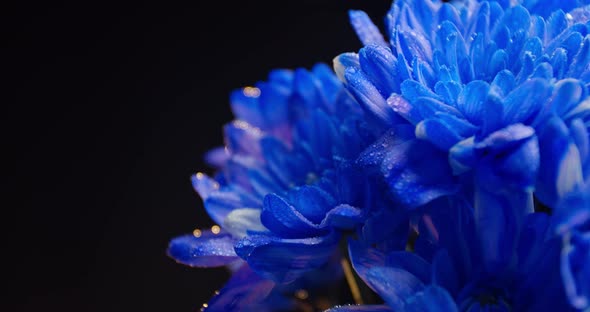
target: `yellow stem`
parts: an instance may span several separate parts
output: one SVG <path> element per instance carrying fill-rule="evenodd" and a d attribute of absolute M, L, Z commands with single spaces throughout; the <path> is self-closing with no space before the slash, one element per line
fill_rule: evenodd
<path fill-rule="evenodd" d="M 352 294 L 352 296 L 356 304 L 363 304 L 362 296 L 361 295 L 360 290 L 357 283 L 352 271 L 351 266 L 347 259 L 343 258 L 341 260 L 341 265 L 343 269 L 348 285 Z"/>

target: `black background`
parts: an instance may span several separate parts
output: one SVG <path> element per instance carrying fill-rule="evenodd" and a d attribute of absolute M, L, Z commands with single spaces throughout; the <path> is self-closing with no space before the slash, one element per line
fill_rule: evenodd
<path fill-rule="evenodd" d="M 2 8 L 3 93 L 10 99 L 3 101 L 1 126 L 5 171 L 2 189 L 7 192 L 3 206 L 3 282 L 10 290 L 2 294 L 1 311 L 193 311 L 222 286 L 227 274 L 224 269 L 191 269 L 177 264 L 164 254 L 170 238 L 212 224 L 204 212 L 201 201 L 190 185 L 189 176 L 198 171 L 208 171 L 200 158 L 205 151 L 222 143 L 221 126 L 232 118 L 228 98 L 231 90 L 265 79 L 272 68 L 310 67 L 317 62 L 330 62 L 339 53 L 357 50 L 361 47 L 348 23 L 347 9 L 364 9 L 380 26 L 391 1 L 335 1 L 279 1 L 266 3 L 241 1 L 197 1 L 173 4 L 163 1 L 159 4 L 111 5 L 102 2 L 78 4 L 21 3 L 19 8 Z"/>

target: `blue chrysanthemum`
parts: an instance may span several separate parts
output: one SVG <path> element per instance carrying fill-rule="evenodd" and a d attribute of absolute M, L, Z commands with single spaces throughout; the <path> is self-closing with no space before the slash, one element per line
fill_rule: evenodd
<path fill-rule="evenodd" d="M 500 311 L 511 309 L 523 310 L 539 306 L 544 300 L 531 300 L 530 296 L 544 294 L 557 298 L 546 305 L 563 311 L 569 308 L 559 300 L 567 292 L 571 306 L 580 309 L 588 308 L 588 267 L 586 228 L 559 233 L 534 211 L 548 209 L 555 213 L 565 209 L 564 198 L 581 192 L 587 175 L 590 65 L 589 8 L 574 8 L 575 2 L 527 1 L 515 6 L 509 1 L 467 1 L 451 4 L 438 1 L 396 0 L 386 18 L 387 41 L 363 11 L 351 11 L 350 16 L 352 25 L 365 46 L 357 53 L 342 54 L 335 59 L 335 71 L 365 111 L 373 132 L 382 136 L 360 155 L 359 164 L 378 169 L 398 204 L 412 210 L 421 221 L 414 224 L 419 236 L 415 252 L 424 263 L 422 268 L 406 267 L 395 260 L 388 261 L 383 272 L 359 273 L 393 308 L 420 308 L 424 302 L 474 311 L 489 306 Z M 559 234 L 565 242 L 561 263 L 563 282 L 555 279 L 559 272 Z M 533 281 L 540 276 L 546 278 L 547 283 Z M 460 220 L 445 217 L 451 214 Z M 439 283 L 433 277 L 441 275 Z"/>
<path fill-rule="evenodd" d="M 280 283 L 291 282 L 310 270 L 322 268 L 337 254 L 341 232 L 354 230 L 387 200 L 373 187 L 373 183 L 354 161 L 371 140 L 371 134 L 362 131 L 364 123 L 363 114 L 358 105 L 348 93 L 329 67 L 320 63 L 311 70 L 277 70 L 270 73 L 268 81 L 236 91 L 231 96 L 231 106 L 236 119 L 224 127 L 225 147 L 214 150 L 207 155 L 208 161 L 219 168 L 214 179 L 200 172 L 193 177 L 193 185 L 203 200 L 205 208 L 213 220 L 221 226 L 219 233 L 200 233 L 199 237 L 188 235 L 174 239 L 170 244 L 169 254 L 179 262 L 192 266 L 205 267 L 227 265 L 241 258 L 247 262 L 249 268 L 261 276 Z M 321 274 L 314 273 L 313 280 L 321 280 Z M 335 280 L 337 275 L 332 274 L 328 279 Z M 242 278 L 233 283 L 240 285 Z"/>

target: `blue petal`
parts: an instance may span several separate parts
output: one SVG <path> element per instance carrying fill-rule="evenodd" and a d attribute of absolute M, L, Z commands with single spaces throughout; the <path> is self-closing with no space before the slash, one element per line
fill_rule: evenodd
<path fill-rule="evenodd" d="M 192 235 L 186 235 L 175 238 L 169 244 L 167 254 L 178 262 L 193 267 L 216 267 L 226 265 L 239 259 L 234 251 L 234 240 L 231 235 L 222 233 L 218 234 L 214 234 L 209 231 L 203 231 L 199 237 Z"/>
<path fill-rule="evenodd" d="M 504 103 L 505 109 L 504 124 L 521 123 L 526 123 L 531 121 L 542 108 L 545 102 L 550 98 L 551 90 L 550 86 L 545 80 L 534 78 L 527 81 L 515 89 L 505 98 Z"/>
<path fill-rule="evenodd" d="M 275 82 L 272 81 L 265 83 L 259 85 L 260 91 L 259 101 L 261 113 L 265 121 L 265 128 L 274 129 L 285 124 L 288 120 L 289 116 L 289 98 L 293 90 L 284 87 Z"/>
<path fill-rule="evenodd" d="M 342 230 L 349 230 L 353 229 L 364 221 L 364 213 L 360 209 L 346 204 L 342 204 L 335 207 L 328 212 L 325 217 L 321 222 L 321 227 L 325 227 L 330 226 Z"/>
<path fill-rule="evenodd" d="M 401 269 L 385 267 L 370 267 L 366 275 L 366 283 L 395 311 L 402 310 L 404 305 L 404 301 L 418 292 L 424 290 L 424 285 L 420 280 L 410 273 Z"/>
<path fill-rule="evenodd" d="M 294 200 L 294 205 L 299 213 L 308 220 L 315 224 L 320 224 L 326 215 L 326 213 L 336 205 L 336 201 L 330 194 L 318 187 L 305 185 L 295 191 Z"/>
<path fill-rule="evenodd" d="M 448 183 L 451 177 L 444 172 L 447 166 L 444 154 L 433 147 L 428 148 L 429 143 L 413 139 L 413 126 L 400 126 L 389 130 L 374 143 L 361 153 L 358 161 L 361 165 L 378 168 L 383 176 L 389 184 L 396 197 L 410 208 L 418 206 L 436 197 L 451 193 Z M 428 166 L 420 166 L 421 161 L 427 162 L 428 160 L 435 161 L 430 164 L 437 169 L 423 174 L 419 170 L 427 170 Z M 427 149 L 426 153 L 421 153 L 423 149 Z M 416 151 L 411 155 L 409 151 Z M 441 162 L 436 164 L 436 160 Z"/>
<path fill-rule="evenodd" d="M 475 199 L 475 221 L 478 231 L 482 252 L 483 266 L 488 273 L 495 274 L 505 269 L 510 262 L 513 254 L 513 249 L 516 244 L 515 240 L 520 223 L 526 214 L 532 212 L 532 195 L 527 193 L 521 194 L 516 192 L 511 194 L 501 195 L 496 195 L 484 190 L 481 187 L 476 190 Z"/>
<path fill-rule="evenodd" d="M 224 136 L 227 149 L 232 154 L 243 154 L 260 157 L 260 146 L 259 141 L 261 137 L 261 133 L 259 129 L 253 127 L 247 123 L 242 121 L 234 121 L 224 126 Z"/>
<path fill-rule="evenodd" d="M 239 270 L 234 273 L 230 279 L 219 292 L 208 302 L 208 306 L 205 311 L 209 312 L 244 311 L 262 311 L 259 307 L 269 295 L 275 286 L 274 282 L 262 278 L 252 271 L 247 265 L 243 265 Z"/>
<path fill-rule="evenodd" d="M 237 193 L 229 191 L 217 191 L 211 193 L 204 202 L 205 209 L 214 222 L 218 224 L 222 224 L 226 216 L 234 209 L 244 207 L 245 205 L 242 200 L 242 199 Z"/>
<path fill-rule="evenodd" d="M 548 63 L 544 62 L 536 66 L 531 76 L 531 78 L 540 78 L 549 80 L 549 79 L 553 78 L 553 70 L 552 66 Z"/>
<path fill-rule="evenodd" d="M 305 119 L 299 121 L 296 126 L 296 130 L 294 140 L 300 142 L 305 142 L 310 148 L 309 152 L 313 155 L 313 160 L 317 169 L 326 167 L 320 162 L 326 160 L 330 161 L 332 158 L 332 147 L 336 144 L 338 136 L 335 123 L 324 111 L 317 109 L 311 112 Z M 299 163 L 297 161 L 296 167 Z"/>
<path fill-rule="evenodd" d="M 490 93 L 502 99 L 506 97 L 515 87 L 515 78 L 511 71 L 503 70 L 498 73 L 494 78 L 490 86 Z"/>
<path fill-rule="evenodd" d="M 564 247 L 562 251 L 560 267 L 565 290 L 570 303 L 576 308 L 582 310 L 590 308 L 590 265 L 588 264 L 590 261 L 590 232 L 584 233 L 574 233 L 570 239 L 566 238 Z"/>
<path fill-rule="evenodd" d="M 461 112 L 454 107 L 432 98 L 426 97 L 420 97 L 413 102 L 414 108 L 419 111 L 421 116 L 423 119 L 436 117 L 440 114 L 444 114 L 451 115 L 463 119 Z"/>
<path fill-rule="evenodd" d="M 481 113 L 484 107 L 490 87 L 486 82 L 480 80 L 476 80 L 470 82 L 464 87 L 457 100 L 457 107 L 463 114 L 467 120 L 476 125 L 480 125 L 484 119 L 482 113 Z"/>
<path fill-rule="evenodd" d="M 452 81 L 440 81 L 435 84 L 434 89 L 437 95 L 441 98 L 444 103 L 453 104 L 455 103 L 458 96 L 462 89 L 462 85 L 456 82 Z"/>
<path fill-rule="evenodd" d="M 349 86 L 351 92 L 359 102 L 363 108 L 374 120 L 377 125 L 389 126 L 394 124 L 399 120 L 395 113 L 387 104 L 385 99 L 377 89 L 367 78 L 362 72 L 357 70 L 347 69 L 345 73 L 345 78 Z"/>
<path fill-rule="evenodd" d="M 416 57 L 419 61 L 426 62 L 430 62 L 432 59 L 432 49 L 427 39 L 418 32 L 412 31 L 406 31 L 398 28 L 397 33 L 397 43 L 395 46 L 397 49 L 397 55 L 404 55 L 406 60 L 411 60 Z"/>
<path fill-rule="evenodd" d="M 225 165 L 228 160 L 230 156 L 228 152 L 225 148 L 226 147 L 218 147 L 211 150 L 210 150 L 205 154 L 204 159 L 207 164 L 216 168 L 221 168 Z"/>
<path fill-rule="evenodd" d="M 564 77 L 566 73 L 567 65 L 567 54 L 566 50 L 562 48 L 557 48 L 559 49 L 556 49 L 551 57 L 551 63 L 554 71 L 553 74 L 555 78 L 560 79 L 564 78 Z"/>
<path fill-rule="evenodd" d="M 578 150 L 582 164 L 584 165 L 584 178 L 587 174 L 587 168 L 589 164 L 588 160 L 590 153 L 590 139 L 588 131 L 584 122 L 580 119 L 574 119 L 571 123 L 569 128 L 570 134 Z"/>
<path fill-rule="evenodd" d="M 345 73 L 347 68 L 354 68 L 360 70 L 359 55 L 355 53 L 342 53 L 333 59 L 333 64 L 334 70 L 337 76 L 342 82 L 346 82 Z"/>
<path fill-rule="evenodd" d="M 540 166 L 539 151 L 539 145 L 533 129 L 521 124 L 514 124 L 493 133 L 483 140 L 475 145 L 475 152 L 480 158 L 480 163 L 478 166 L 477 177 L 485 187 L 496 192 L 509 189 L 528 191 L 534 188 L 535 183 Z"/>
<path fill-rule="evenodd" d="M 309 163 L 299 160 L 300 155 L 296 153 L 292 153 L 284 143 L 273 137 L 266 137 L 260 141 L 261 143 L 262 151 L 265 156 L 266 164 L 270 174 L 277 179 L 277 182 L 279 182 L 286 188 L 293 184 L 299 184 L 301 177 L 305 177 L 308 172 L 312 171 Z"/>
<path fill-rule="evenodd" d="M 280 283 L 287 283 L 292 281 L 299 277 L 306 272 L 320 267 L 327 262 L 336 250 L 339 236 L 333 233 L 326 236 L 300 239 L 282 239 L 275 237 L 264 236 L 260 235 L 248 236 L 237 242 L 235 246 L 235 251 L 242 259 L 246 260 L 252 269 L 263 276 Z"/>
<path fill-rule="evenodd" d="M 587 93 L 584 86 L 580 81 L 573 79 L 564 79 L 559 81 L 555 85 L 555 89 L 553 98 L 550 105 L 553 111 L 559 116 L 563 118 L 567 116 L 570 112 L 576 108 L 581 101 L 587 97 Z"/>
<path fill-rule="evenodd" d="M 554 227 L 553 232 L 563 235 L 575 231 L 579 228 L 583 228 L 588 224 L 590 224 L 590 184 L 586 183 L 580 190 L 572 192 L 563 198 L 554 209 Z"/>
<path fill-rule="evenodd" d="M 413 296 L 406 300 L 405 311 L 408 312 L 455 312 L 459 311 L 458 308 L 453 299 L 445 289 L 435 286 L 428 286 L 422 291 L 417 293 Z"/>
<path fill-rule="evenodd" d="M 571 64 L 567 75 L 571 77 L 579 77 L 583 72 L 587 71 L 587 67 L 590 62 L 590 37 L 588 34 L 584 39 L 584 40 L 579 49 L 579 52 L 575 56 Z"/>
<path fill-rule="evenodd" d="M 350 22 L 360 40 L 365 46 L 371 44 L 377 44 L 387 46 L 387 44 L 384 39 L 377 26 L 375 26 L 366 13 L 362 11 L 358 10 L 350 10 L 349 13 Z"/>
<path fill-rule="evenodd" d="M 409 122 L 415 125 L 420 122 L 423 118 L 418 108 L 418 105 L 413 105 L 403 97 L 397 94 L 392 94 L 387 100 L 387 104 L 398 114 Z"/>
<path fill-rule="evenodd" d="M 367 275 L 370 268 L 375 267 L 382 267 L 386 265 L 386 257 L 384 253 L 374 248 L 367 246 L 364 242 L 350 239 L 348 241 L 348 246 L 349 256 L 351 260 L 353 268 L 359 276 L 365 283 L 369 283 L 367 279 Z"/>
<path fill-rule="evenodd" d="M 276 87 L 282 90 L 290 89 L 293 83 L 294 76 L 294 72 L 292 70 L 284 69 L 275 69 L 270 71 L 268 75 L 268 81 L 272 82 Z"/>
<path fill-rule="evenodd" d="M 416 137 L 419 138 L 428 140 L 437 147 L 445 151 L 450 149 L 454 145 L 465 138 L 471 136 L 478 129 L 465 120 L 446 113 L 438 113 L 435 118 L 426 119 L 416 126 Z"/>
<path fill-rule="evenodd" d="M 448 164 L 446 153 L 442 152 L 429 143 L 424 141 L 413 139 L 390 147 L 386 150 L 386 154 L 381 165 L 381 172 L 393 193 L 396 200 L 406 207 L 411 209 L 425 204 L 441 196 L 452 194 L 456 191 L 456 186 L 453 181 L 450 167 Z"/>
<path fill-rule="evenodd" d="M 444 122 L 443 120 L 433 118 L 431 119 L 427 119 L 419 123 L 416 127 L 416 137 L 418 138 L 427 140 L 443 151 L 449 150 L 452 146 L 463 139 L 459 134 L 452 130 L 452 127 Z"/>
<path fill-rule="evenodd" d="M 452 169 L 454 175 L 459 175 L 463 173 L 468 171 L 476 165 L 477 159 L 474 147 L 474 137 L 470 137 L 456 144 L 450 149 L 449 154 L 449 163 Z"/>
<path fill-rule="evenodd" d="M 311 222 L 291 205 L 282 198 L 274 194 L 270 194 L 264 197 L 264 203 L 261 218 L 262 224 L 272 232 L 284 238 L 298 238 L 309 237 L 322 232 L 318 230 L 318 227 Z"/>
<path fill-rule="evenodd" d="M 330 67 L 324 63 L 317 63 L 312 69 L 313 76 L 317 79 L 317 83 L 319 83 L 319 91 L 321 92 L 325 102 L 325 108 L 327 112 L 335 112 L 337 108 L 334 104 L 339 96 L 341 96 L 343 90 L 343 86 L 342 81 L 338 80 L 334 73 Z"/>
<path fill-rule="evenodd" d="M 192 186 L 199 195 L 203 201 L 207 199 L 211 193 L 216 192 L 219 188 L 219 184 L 214 180 L 204 174 L 199 172 L 191 177 Z"/>
<path fill-rule="evenodd" d="M 262 115 L 260 110 L 259 97 L 259 93 L 253 92 L 249 92 L 249 90 L 256 90 L 254 89 L 248 89 L 244 88 L 239 90 L 233 91 L 230 96 L 231 109 L 233 113 L 237 119 L 245 121 L 257 127 L 263 127 L 265 124 L 264 119 Z"/>
<path fill-rule="evenodd" d="M 539 144 L 543 147 L 540 151 L 540 164 L 541 168 L 536 186 L 536 194 L 539 200 L 550 207 L 554 207 L 559 200 L 567 194 L 574 191 L 582 185 L 583 181 L 581 162 L 579 152 L 569 136 L 568 129 L 560 118 L 555 117 L 548 120 L 539 134 Z"/>
<path fill-rule="evenodd" d="M 228 232 L 235 238 L 243 238 L 250 231 L 262 232 L 267 230 L 262 224 L 260 220 L 261 209 L 249 208 L 243 208 L 239 209 L 236 209 L 229 213 L 226 217 L 223 224 L 223 228 Z"/>
<path fill-rule="evenodd" d="M 401 87 L 402 95 L 411 103 L 412 103 L 421 97 L 429 97 L 438 100 L 442 100 L 439 96 L 426 87 L 413 80 L 406 80 L 402 82 Z"/>
<path fill-rule="evenodd" d="M 502 25 L 506 25 L 512 34 L 520 32 L 525 32 L 529 29 L 531 24 L 530 19 L 530 15 L 527 9 L 519 5 L 515 6 L 506 10 L 501 22 L 499 23 Z"/>
<path fill-rule="evenodd" d="M 381 45 L 370 45 L 364 47 L 359 51 L 361 68 L 369 80 L 372 82 L 385 98 L 389 97 L 392 92 L 399 92 L 399 81 L 396 74 L 397 70 L 396 64 L 397 60 L 389 48 Z"/>
<path fill-rule="evenodd" d="M 321 108 L 325 106 L 325 100 L 322 95 L 320 91 L 320 84 L 310 72 L 301 68 L 295 70 L 293 86 L 295 94 L 298 100 L 302 101 L 302 103 L 307 109 L 312 110 L 317 108 Z"/>
<path fill-rule="evenodd" d="M 419 279 L 425 284 L 429 284 L 431 281 L 431 265 L 418 255 L 414 253 L 402 251 L 395 251 L 387 254 L 386 259 L 386 266 L 391 267 L 402 269 L 411 273 Z"/>

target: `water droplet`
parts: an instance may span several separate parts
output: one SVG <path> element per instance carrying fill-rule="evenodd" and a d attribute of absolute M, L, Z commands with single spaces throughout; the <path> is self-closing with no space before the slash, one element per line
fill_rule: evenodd
<path fill-rule="evenodd" d="M 243 93 L 245 96 L 255 98 L 259 96 L 261 92 L 259 88 L 253 87 L 246 87 L 244 88 L 243 89 Z"/>

